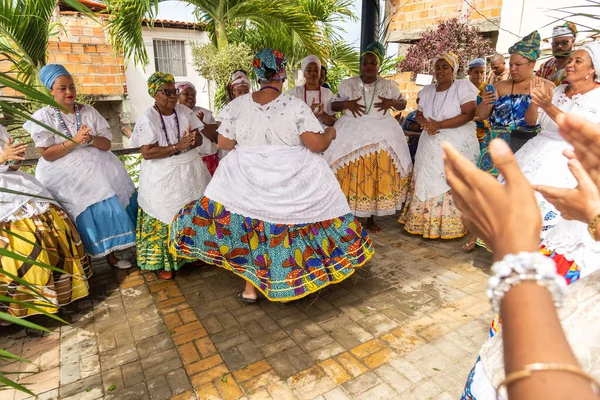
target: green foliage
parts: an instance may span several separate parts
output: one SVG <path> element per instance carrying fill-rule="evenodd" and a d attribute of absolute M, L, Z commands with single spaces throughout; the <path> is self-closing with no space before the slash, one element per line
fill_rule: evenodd
<path fill-rule="evenodd" d="M 334 66 L 330 68 L 329 67 L 327 77 L 327 82 L 334 93 L 337 93 L 339 84 L 344 80 L 354 75 L 347 67 L 341 66 Z"/>
<path fill-rule="evenodd" d="M 243 43 L 231 43 L 219 49 L 212 44 L 200 46 L 193 46 L 192 49 L 194 67 L 198 73 L 210 81 L 216 82 L 218 86 L 223 86 L 229 83 L 232 72 L 238 69 L 242 69 L 247 70 L 252 63 L 253 55 L 251 48 L 247 45 Z"/>

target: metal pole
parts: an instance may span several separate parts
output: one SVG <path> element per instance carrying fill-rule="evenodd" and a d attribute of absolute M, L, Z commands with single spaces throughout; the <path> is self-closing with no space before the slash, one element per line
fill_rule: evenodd
<path fill-rule="evenodd" d="M 378 39 L 379 34 L 380 10 L 380 0 L 362 0 L 361 41 L 361 53 L 370 44 Z"/>

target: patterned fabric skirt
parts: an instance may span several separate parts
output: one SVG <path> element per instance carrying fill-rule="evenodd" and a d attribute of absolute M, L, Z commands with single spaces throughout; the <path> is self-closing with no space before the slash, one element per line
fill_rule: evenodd
<path fill-rule="evenodd" d="M 138 214 L 136 235 L 137 247 L 137 264 L 140 269 L 145 270 L 164 270 L 168 271 L 180 269 L 187 261 L 177 257 L 170 253 L 168 249 L 169 231 L 169 225 L 166 224 L 144 212 L 143 208 L 139 207 Z"/>
<path fill-rule="evenodd" d="M 202 159 L 207 168 L 212 176 L 216 170 L 218 166 L 219 162 L 219 155 L 216 153 L 214 154 L 202 157 Z"/>
<path fill-rule="evenodd" d="M 510 143 L 510 130 L 507 126 L 503 128 L 492 128 L 481 131 L 484 135 L 480 141 L 480 146 L 481 152 L 477 164 L 478 168 L 491 174 L 496 177 L 497 177 L 499 173 L 493 163 L 489 150 L 490 142 L 496 138 L 500 138 L 504 140 L 508 143 Z"/>
<path fill-rule="evenodd" d="M 462 237 L 467 233 L 458 210 L 453 201 L 451 191 L 425 201 L 420 201 L 414 193 L 414 188 L 410 188 L 409 199 L 405 205 L 398 222 L 404 225 L 404 229 L 409 233 L 422 236 L 427 239 L 453 239 Z"/>
<path fill-rule="evenodd" d="M 171 226 L 170 249 L 179 256 L 191 260 L 200 260 L 229 270 L 252 284 L 270 301 L 287 301 L 304 297 L 331 284 L 339 283 L 351 275 L 371 257 L 374 251 L 369 238 L 358 221 L 350 214 L 326 221 L 296 225 L 277 224 L 249 218 L 229 212 L 223 205 L 204 197 L 187 205 L 178 213 Z"/>
<path fill-rule="evenodd" d="M 0 223 L 0 247 L 34 261 L 58 268 L 64 272 L 52 271 L 31 262 L 16 260 L 5 255 L 0 256 L 0 266 L 3 272 L 0 276 L 0 295 L 12 298 L 17 301 L 32 303 L 48 313 L 56 313 L 59 307 L 89 295 L 88 279 L 92 271 L 80 236 L 71 220 L 62 209 L 55 205 L 51 204 L 46 212 L 16 221 Z M 40 313 L 35 310 L 30 309 L 16 303 L 0 303 L 0 310 L 20 318 Z M 9 274 L 21 278 L 36 289 L 36 292 L 16 282 Z"/>
<path fill-rule="evenodd" d="M 124 209 L 116 195 L 105 200 L 94 204 L 90 206 L 76 218 L 76 224 L 82 238 L 86 252 L 94 258 L 102 257 L 114 252 L 135 246 L 136 240 L 135 232 L 136 232 L 137 191 L 131 197 L 128 207 Z"/>
<path fill-rule="evenodd" d="M 469 374 L 461 400 L 487 400 L 487 396 L 483 398 L 474 396 L 474 386 L 477 386 L 479 391 L 485 391 L 488 385 L 490 393 L 493 393 L 493 386 L 485 374 L 479 359 Z M 580 277 L 581 271 L 580 267 L 575 261 L 569 260 L 560 254 L 541 246 L 540 251 L 543 255 L 547 256 L 555 261 L 558 274 L 564 277 L 569 285 L 577 281 Z M 492 321 L 490 326 L 489 333 L 490 338 L 494 337 L 501 329 L 501 323 L 500 316 L 496 315 Z"/>
<path fill-rule="evenodd" d="M 386 150 L 379 150 L 378 152 L 363 156 L 335 171 L 336 177 L 354 215 L 358 217 L 363 217 L 392 215 L 401 209 L 405 200 L 410 180 L 410 175 L 402 176 L 398 174 L 394 161 Z"/>

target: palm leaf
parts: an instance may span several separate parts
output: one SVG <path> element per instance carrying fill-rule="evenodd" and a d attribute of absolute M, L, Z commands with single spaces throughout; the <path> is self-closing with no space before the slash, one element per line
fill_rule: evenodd
<path fill-rule="evenodd" d="M 23 326 L 27 328 L 39 330 L 46 332 L 50 332 L 50 330 L 40 325 L 31 322 L 25 319 L 15 317 L 4 312 L 0 312 L 0 319 L 8 322 L 14 324 Z"/>
<path fill-rule="evenodd" d="M 16 300 L 12 298 L 5 296 L 0 295 L 0 300 L 6 303 L 10 303 L 19 304 L 36 311 L 46 316 L 68 325 L 68 322 L 57 316 L 42 309 L 40 307 L 49 308 L 51 307 L 54 308 L 58 307 L 54 304 L 50 303 L 44 304 L 45 303 L 39 304 L 31 302 Z"/>
<path fill-rule="evenodd" d="M 35 395 L 29 390 L 25 387 L 7 378 L 1 374 L 0 375 L 0 384 L 4 385 L 5 386 L 11 387 L 15 389 L 33 396 Z"/>
<path fill-rule="evenodd" d="M 0 357 L 7 359 L 11 359 L 22 362 L 31 363 L 30 361 L 20 357 L 5 350 L 1 349 L 0 350 Z M 7 372 L 2 372 L 2 374 L 7 374 Z"/>

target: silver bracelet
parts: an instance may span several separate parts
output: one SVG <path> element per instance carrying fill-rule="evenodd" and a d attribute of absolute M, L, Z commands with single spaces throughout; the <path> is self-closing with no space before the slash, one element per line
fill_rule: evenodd
<path fill-rule="evenodd" d="M 556 307 L 560 307 L 563 294 L 567 287 L 566 280 L 557 273 L 555 262 L 551 259 L 537 252 L 532 253 L 522 252 L 517 255 L 508 254 L 500 261 L 494 263 L 492 267 L 494 274 L 488 281 L 487 294 L 491 302 L 492 309 L 495 313 L 499 313 L 501 301 L 511 288 L 520 284 L 525 281 L 535 282 L 539 285 L 548 289 L 551 294 Z"/>

